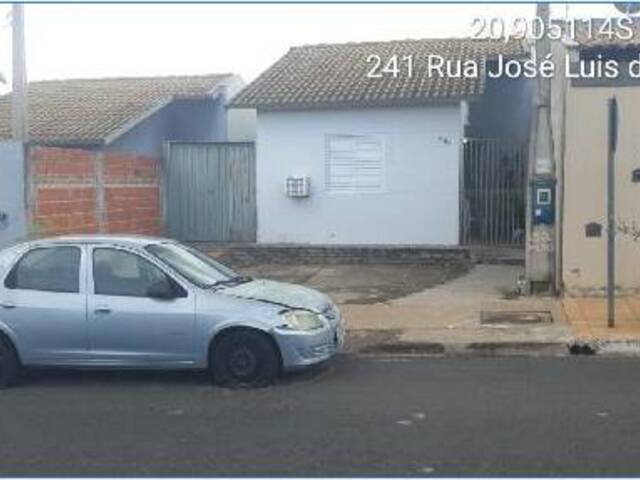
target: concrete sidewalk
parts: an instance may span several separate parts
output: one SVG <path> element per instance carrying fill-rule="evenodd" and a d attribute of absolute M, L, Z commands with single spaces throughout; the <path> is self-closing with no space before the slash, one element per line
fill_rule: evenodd
<path fill-rule="evenodd" d="M 306 285 L 329 294 L 340 306 L 345 316 L 347 327 L 347 350 L 355 352 L 490 354 L 566 353 L 572 334 L 565 320 L 561 303 L 555 298 L 513 296 L 513 291 L 518 279 L 524 272 L 524 268 L 516 264 L 480 264 L 468 266 L 450 262 L 427 264 L 418 262 L 404 263 L 363 263 L 305 262 L 304 258 L 293 256 L 287 263 L 267 261 L 252 250 L 244 256 L 230 255 L 223 250 L 216 255 L 243 274 Z M 550 323 L 524 323 L 502 322 L 481 324 L 482 312 L 549 312 L 554 321 Z"/>
<path fill-rule="evenodd" d="M 350 336 L 351 348 L 356 351 L 385 351 L 432 353 L 524 353 L 537 352 L 565 354 L 572 337 L 571 331 L 566 322 L 560 302 L 551 297 L 513 297 L 511 293 L 518 278 L 523 272 L 522 267 L 506 265 L 477 265 L 467 274 L 446 283 L 400 298 L 381 303 L 366 305 L 347 304 L 342 306 Z M 481 312 L 549 312 L 554 320 L 550 323 L 509 323 L 481 324 Z"/>
<path fill-rule="evenodd" d="M 616 299 L 616 320 L 614 328 L 609 328 L 607 324 L 607 303 L 605 298 L 599 297 L 567 297 L 563 299 L 563 308 L 567 319 L 574 332 L 576 343 L 588 345 L 601 353 L 635 353 L 640 351 L 640 296 L 622 296 Z"/>
<path fill-rule="evenodd" d="M 207 252 L 245 275 L 306 285 L 328 294 L 339 304 L 346 318 L 348 350 L 357 352 L 384 351 L 395 353 L 514 354 L 548 353 L 565 354 L 569 351 L 580 353 L 640 353 L 640 296 L 619 298 L 617 304 L 618 321 L 615 329 L 606 328 L 605 302 L 603 298 L 579 298 L 533 297 L 512 295 L 519 276 L 524 274 L 519 251 L 515 250 L 507 255 L 494 249 L 475 251 L 472 259 L 488 262 L 471 266 L 454 261 L 409 261 L 401 256 L 391 261 L 374 261 L 384 250 L 360 256 L 358 251 L 344 250 L 339 257 L 325 257 L 316 252 L 316 258 L 306 259 L 306 249 L 275 249 L 278 258 L 271 258 L 271 250 L 252 247 L 238 252 L 236 248 L 209 248 Z M 553 322 L 530 323 L 522 319 L 491 323 L 481 322 L 482 312 L 548 312 Z"/>

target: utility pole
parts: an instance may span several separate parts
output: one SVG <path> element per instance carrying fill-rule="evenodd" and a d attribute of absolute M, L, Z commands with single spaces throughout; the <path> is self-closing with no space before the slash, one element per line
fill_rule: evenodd
<path fill-rule="evenodd" d="M 529 173 L 527 208 L 526 274 L 529 292 L 541 290 L 554 291 L 555 263 L 555 168 L 551 124 L 551 81 L 538 75 L 537 79 L 535 99 L 533 107 L 529 156 Z M 547 35 L 541 35 L 534 45 L 535 55 L 538 60 L 543 59 L 551 52 L 551 44 Z M 550 21 L 550 5 L 546 3 L 537 3 L 536 16 L 541 19 L 541 24 L 548 25 Z"/>
<path fill-rule="evenodd" d="M 14 140 L 25 144 L 28 140 L 27 96 L 26 92 L 27 84 L 24 27 L 24 5 L 16 3 L 12 7 L 12 62 L 13 66 L 12 93 L 12 135 Z"/>
<path fill-rule="evenodd" d="M 615 156 L 617 147 L 618 127 L 618 104 L 616 98 L 613 97 L 608 100 L 608 147 L 607 170 L 607 237 L 607 307 L 608 327 L 612 329 L 615 325 L 615 241 L 616 231 L 615 208 Z"/>

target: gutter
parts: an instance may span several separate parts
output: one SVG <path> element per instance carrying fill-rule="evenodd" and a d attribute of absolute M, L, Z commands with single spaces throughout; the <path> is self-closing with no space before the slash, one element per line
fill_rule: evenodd
<path fill-rule="evenodd" d="M 459 105 L 460 101 L 473 101 L 482 98 L 482 93 L 473 95 L 452 97 L 437 99 L 430 98 L 428 99 L 408 99 L 400 101 L 376 102 L 344 102 L 322 103 L 315 104 L 311 103 L 303 103 L 286 105 L 280 104 L 276 104 L 268 105 L 256 103 L 237 103 L 231 102 L 228 108 L 247 109 L 255 109 L 261 111 L 293 111 L 316 110 L 358 109 L 392 108 L 397 107 L 421 107 L 451 105 Z"/>

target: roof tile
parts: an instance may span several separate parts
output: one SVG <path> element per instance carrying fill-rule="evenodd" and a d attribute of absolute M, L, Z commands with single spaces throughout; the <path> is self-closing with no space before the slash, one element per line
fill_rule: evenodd
<path fill-rule="evenodd" d="M 229 73 L 197 76 L 143 77 L 88 79 L 77 79 L 31 82 L 28 87 L 29 123 L 30 139 L 36 143 L 58 145 L 90 145 L 101 144 L 109 137 L 142 117 L 147 113 L 173 99 L 206 98 L 221 82 L 230 77 Z M 0 97 L 0 139 L 11 138 L 11 93 Z"/>
<path fill-rule="evenodd" d="M 410 104 L 439 100 L 458 99 L 481 94 L 484 88 L 483 60 L 502 54 L 511 57 L 524 56 L 525 50 L 519 41 L 456 39 L 444 39 L 403 40 L 386 42 L 374 42 L 312 45 L 293 48 L 253 82 L 244 88 L 231 102 L 231 106 L 245 108 L 285 109 L 294 108 L 324 108 L 334 106 L 366 106 Z M 426 65 L 428 55 L 441 55 L 448 59 L 473 59 L 482 65 L 481 75 L 477 79 L 467 78 L 440 78 L 428 75 Z M 366 78 L 371 65 L 366 59 L 371 55 L 379 55 L 383 61 L 396 54 L 399 59 L 406 55 L 413 56 L 413 75 L 409 75 L 402 68 L 398 76 L 385 75 L 381 78 Z"/>

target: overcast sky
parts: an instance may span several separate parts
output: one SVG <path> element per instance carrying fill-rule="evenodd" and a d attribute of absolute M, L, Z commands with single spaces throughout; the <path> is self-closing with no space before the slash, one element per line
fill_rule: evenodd
<path fill-rule="evenodd" d="M 249 82 L 294 45 L 333 42 L 381 40 L 469 35 L 472 17 L 506 17 L 533 16 L 535 8 L 534 4 L 465 4 L 337 5 L 333 4 L 199 5 L 49 5 L 35 4 L 25 6 L 27 63 L 29 80 L 118 76 L 187 74 L 227 72 L 239 73 Z M 0 72 L 10 79 L 11 36 L 8 5 L 0 5 Z M 615 15 L 612 4 L 570 5 L 569 15 L 579 17 Z M 553 5 L 552 15 L 565 17 L 565 4 Z"/>

